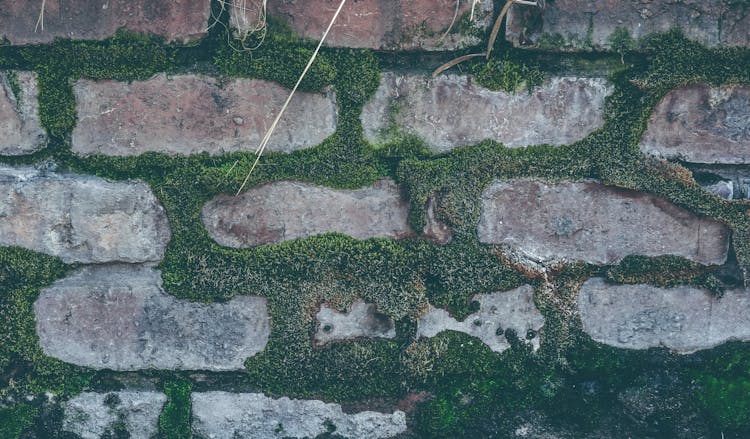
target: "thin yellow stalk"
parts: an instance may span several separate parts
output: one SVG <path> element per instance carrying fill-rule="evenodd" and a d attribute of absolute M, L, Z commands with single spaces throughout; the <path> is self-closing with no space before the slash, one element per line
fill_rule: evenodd
<path fill-rule="evenodd" d="M 256 158 L 250 170 L 236 194 L 237 196 L 243 190 L 262 155 L 275 128 L 304 77 L 316 58 L 322 45 L 347 0 L 342 0 L 313 54 L 307 64 L 277 116 L 262 140 L 256 152 Z"/>

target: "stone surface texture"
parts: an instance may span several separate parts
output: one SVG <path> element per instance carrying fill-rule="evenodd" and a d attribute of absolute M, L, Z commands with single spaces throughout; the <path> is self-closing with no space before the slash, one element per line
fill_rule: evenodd
<path fill-rule="evenodd" d="M 602 126 L 604 99 L 613 89 L 604 78 L 554 77 L 529 93 L 525 89 L 513 93 L 489 90 L 478 85 L 471 76 L 444 74 L 433 79 L 421 75 L 386 72 L 381 75 L 381 83 L 373 98 L 365 106 L 361 116 L 366 138 L 373 143 L 385 143 L 398 133 L 420 136 L 434 152 L 444 152 L 458 146 L 472 145 L 489 138 L 510 147 L 521 147 L 538 144 L 562 145 L 579 140 Z"/>
<path fill-rule="evenodd" d="M 202 304 L 178 299 L 164 292 L 159 271 L 144 267 L 125 265 L 89 267 L 57 282 L 41 292 L 34 306 L 37 330 L 42 348 L 46 354 L 69 363 L 99 369 L 125 370 L 158 369 L 171 369 L 224 371 L 243 369 L 245 359 L 256 354 L 264 349 L 270 333 L 270 323 L 265 298 L 244 296 L 236 297 L 225 303 Z"/>
<path fill-rule="evenodd" d="M 49 172 L 28 167 L 11 167 L 0 165 L 0 246 L 17 246 L 59 257 L 66 263 L 138 262 L 159 261 L 163 256 L 171 235 L 167 218 L 164 209 L 145 183 L 133 181 L 123 182 L 112 182 L 97 177 Z"/>
<path fill-rule="evenodd" d="M 112 36 L 120 28 L 140 33 L 154 34 L 165 38 L 167 42 L 185 42 L 198 39 L 206 35 L 210 10 L 210 0 L 109 0 L 105 1 L 83 0 L 46 0 L 42 2 L 32 2 L 12 0 L 0 0 L 0 40 L 6 38 L 14 45 L 49 43 L 55 38 L 88 39 L 101 39 Z M 37 27 L 38 16 L 44 3 L 43 26 Z"/>
<path fill-rule="evenodd" d="M 665 347 L 682 355 L 714 347 L 731 340 L 750 341 L 750 291 L 743 289 L 727 290 L 721 298 L 716 297 L 706 290 L 685 286 L 664 289 L 643 284 L 631 285 L 607 284 L 604 279 L 596 278 L 585 282 L 581 288 L 577 302 L 584 329 L 595 341 L 620 348 L 641 349 Z"/>
<path fill-rule="evenodd" d="M 639 39 L 650 34 L 666 32 L 675 27 L 679 27 L 688 38 L 709 46 L 738 46 L 747 47 L 750 43 L 750 17 L 746 7 L 733 0 L 717 0 L 708 2 L 697 0 L 674 1 L 670 0 L 636 1 L 631 0 L 557 0 L 546 2 L 544 9 L 523 5 L 512 5 L 507 16 L 506 38 L 517 46 L 544 46 L 561 39 L 568 48 L 592 50 L 613 49 L 613 35 L 617 29 L 624 29 L 633 39 Z"/>
<path fill-rule="evenodd" d="M 150 439 L 158 433 L 158 418 L 167 399 L 165 394 L 159 392 L 126 390 L 108 393 L 101 393 L 85 392 L 65 402 L 64 409 L 63 430 L 77 434 L 83 439 L 99 439 L 103 437 L 121 437 L 114 434 L 116 424 L 121 421 L 132 439 Z"/>
<path fill-rule="evenodd" d="M 525 285 L 510 291 L 475 295 L 472 300 L 476 300 L 480 306 L 479 310 L 460 322 L 455 319 L 445 310 L 432 307 L 418 320 L 417 337 L 433 337 L 439 333 L 448 330 L 459 331 L 478 338 L 492 350 L 496 352 L 502 352 L 511 347 L 505 335 L 505 330 L 513 330 L 519 339 L 532 345 L 535 350 L 540 347 L 540 338 L 538 333 L 544 324 L 544 318 L 534 305 L 533 298 L 533 288 L 529 285 Z"/>
<path fill-rule="evenodd" d="M 325 41 L 328 46 L 397 50 L 452 50 L 480 43 L 479 37 L 492 22 L 493 1 L 483 1 L 475 6 L 474 23 L 462 32 L 457 32 L 464 26 L 457 23 L 462 15 L 471 13 L 471 2 L 460 2 L 455 25 L 449 35 L 442 37 L 450 26 L 456 11 L 456 0 L 360 0 L 346 3 Z M 300 37 L 316 40 L 321 39 L 339 4 L 340 0 L 286 0 L 268 3 L 268 11 L 271 16 L 285 20 Z"/>
<path fill-rule="evenodd" d="M 750 163 L 750 85 L 731 85 L 720 87 L 713 87 L 703 82 L 684 86 L 671 91 L 657 104 L 650 117 L 647 130 L 640 142 L 640 148 L 642 152 L 664 158 L 681 160 L 694 163 L 737 164 Z"/>
<path fill-rule="evenodd" d="M 151 151 L 172 154 L 191 154 L 205 152 L 216 154 L 238 151 L 255 151 L 291 91 L 275 83 L 261 80 L 240 78 L 221 81 L 216 78 L 198 75 L 181 75 L 169 77 L 163 73 L 148 80 L 131 82 L 78 80 L 73 88 L 77 99 L 78 123 L 72 134 L 72 150 L 80 155 L 101 154 L 120 156 L 136 155 Z M 317 145 L 336 130 L 337 118 L 336 100 L 333 93 L 322 94 L 298 92 L 293 98 L 270 139 L 266 151 L 288 152 Z"/>
<path fill-rule="evenodd" d="M 232 393 L 215 391 L 192 393 L 192 432 L 200 437 L 215 439 L 233 439 L 239 437 L 247 439 L 296 438 L 312 438 L 329 431 L 328 426 L 333 425 L 337 436 L 355 439 L 370 439 L 389 438 L 406 431 L 406 417 L 404 412 L 383 413 L 368 411 L 351 414 L 344 413 L 339 404 L 327 403 L 317 400 L 294 400 L 285 397 L 274 399 L 258 393 Z"/>
<path fill-rule="evenodd" d="M 323 304 L 316 316 L 318 321 L 318 328 L 314 336 L 315 343 L 322 345 L 334 341 L 352 339 L 362 337 L 375 338 L 392 338 L 396 337 L 395 325 L 392 319 L 386 315 L 378 312 L 376 306 L 357 299 L 347 312 L 340 312 Z"/>
<path fill-rule="evenodd" d="M 45 146 L 47 138 L 45 131 L 41 127 L 38 111 L 38 95 L 37 74 L 30 72 L 19 71 L 10 73 L 6 72 L 0 72 L 0 155 L 21 155 L 31 153 Z M 18 87 L 20 92 L 17 96 L 13 89 L 13 81 Z"/>
<path fill-rule="evenodd" d="M 728 258 L 729 228 L 715 220 L 698 216 L 663 199 L 650 194 L 603 185 L 592 181 L 550 183 L 537 180 L 521 179 L 506 181 L 495 181 L 482 193 L 482 209 L 478 226 L 479 242 L 490 244 L 503 244 L 517 250 L 533 261 L 579 260 L 594 264 L 615 264 L 628 255 L 658 256 L 663 255 L 678 255 L 703 264 L 722 264 Z"/>
<path fill-rule="evenodd" d="M 230 247 L 247 247 L 275 243 L 330 232 L 344 233 L 358 239 L 364 239 L 376 237 L 405 238 L 414 235 L 408 224 L 409 203 L 401 198 L 398 186 L 390 180 L 385 179 L 377 182 L 374 186 L 353 190 L 339 190 L 293 181 L 279 181 L 257 186 L 237 196 L 219 195 L 205 205 L 202 211 L 203 222 L 212 238 L 222 245 Z"/>

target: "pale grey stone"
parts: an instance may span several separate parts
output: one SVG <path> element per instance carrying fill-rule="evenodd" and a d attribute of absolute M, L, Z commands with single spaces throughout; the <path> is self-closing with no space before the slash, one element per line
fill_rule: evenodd
<path fill-rule="evenodd" d="M 377 182 L 374 186 L 353 190 L 339 190 L 293 181 L 278 181 L 257 186 L 237 196 L 219 195 L 207 203 L 202 210 L 202 220 L 212 238 L 222 245 L 230 247 L 247 247 L 280 242 L 330 232 L 344 233 L 358 239 L 364 239 L 376 237 L 406 238 L 414 235 L 408 224 L 409 203 L 401 198 L 398 186 L 390 180 L 385 179 Z"/>
<path fill-rule="evenodd" d="M 117 423 L 129 433 L 131 439 L 151 439 L 158 431 L 158 418 L 167 399 L 161 392 L 124 390 L 110 393 L 101 393 L 85 392 L 65 402 L 64 409 L 63 430 L 77 434 L 83 439 L 100 439 L 106 432 L 113 433 Z"/>
<path fill-rule="evenodd" d="M 705 186 L 705 189 L 721 198 L 729 200 L 733 199 L 734 193 L 734 186 L 733 181 L 719 181 L 715 183 Z"/>
<path fill-rule="evenodd" d="M 0 155 L 18 155 L 29 154 L 44 147 L 47 141 L 47 136 L 41 125 L 38 112 L 38 89 L 36 73 L 19 71 L 17 72 L 0 72 Z M 14 75 L 21 92 L 17 96 L 11 88 L 11 75 Z"/>
<path fill-rule="evenodd" d="M 488 138 L 510 147 L 522 147 L 538 144 L 562 145 L 578 141 L 602 126 L 604 100 L 614 89 L 604 78 L 554 77 L 532 91 L 520 90 L 514 93 L 489 90 L 478 85 L 471 76 L 443 74 L 433 79 L 421 75 L 386 72 L 381 75 L 381 83 L 373 98 L 365 105 L 361 117 L 366 138 L 372 143 L 386 143 L 400 132 L 421 137 L 434 152 L 444 152 L 456 147 L 475 144 Z"/>
<path fill-rule="evenodd" d="M 602 50 L 606 49 L 623 50 L 617 44 L 617 31 L 634 39 L 640 39 L 648 35 L 666 32 L 677 27 L 690 39 L 708 46 L 736 46 L 747 47 L 750 43 L 750 17 L 747 13 L 747 6 L 732 0 L 715 0 L 711 1 L 691 0 L 674 1 L 670 0 L 552 0 L 544 2 L 544 8 L 516 4 L 512 6 L 507 15 L 506 38 L 517 46 L 527 46 L 548 48 L 549 44 L 555 45 L 561 42 L 566 49 Z"/>
<path fill-rule="evenodd" d="M 375 305 L 366 303 L 361 299 L 356 299 L 348 312 L 340 312 L 323 304 L 316 316 L 318 321 L 318 328 L 314 336 L 316 343 L 322 345 L 334 341 L 351 339 L 361 337 L 376 338 L 394 338 L 396 334 L 393 320 L 385 314 L 378 313 Z"/>
<path fill-rule="evenodd" d="M 448 330 L 462 332 L 479 339 L 495 352 L 502 352 L 511 347 L 505 336 L 505 330 L 514 330 L 519 339 L 531 345 L 535 351 L 540 347 L 540 339 L 539 332 L 544 324 L 544 318 L 535 306 L 533 300 L 533 288 L 528 284 L 513 290 L 488 294 L 478 294 L 473 297 L 480 305 L 479 310 L 460 322 L 455 319 L 445 310 L 432 307 L 418 320 L 417 337 L 433 337 L 441 332 Z"/>
<path fill-rule="evenodd" d="M 714 347 L 731 340 L 750 341 L 750 293 L 744 289 L 727 290 L 720 299 L 706 290 L 687 286 L 661 288 L 643 284 L 631 285 L 609 284 L 599 277 L 585 282 L 581 288 L 577 302 L 584 330 L 595 341 L 620 348 L 641 349 L 664 347 L 678 353 L 685 354 Z"/>
<path fill-rule="evenodd" d="M 399 410 L 392 413 L 382 413 L 371 411 L 365 411 L 353 414 L 347 414 L 343 412 L 340 405 L 316 400 L 296 400 L 285 397 L 274 399 L 259 393 L 232 393 L 215 391 L 192 393 L 192 432 L 199 437 L 209 439 L 233 439 L 239 437 L 246 439 L 297 438 L 312 438 L 328 431 L 329 424 L 336 428 L 334 433 L 345 438 L 360 439 L 370 439 L 389 438 L 405 431 L 407 427 L 405 413 Z"/>
<path fill-rule="evenodd" d="M 129 82 L 78 80 L 74 86 L 79 120 L 72 134 L 72 150 L 81 155 L 102 154 L 118 156 L 138 155 L 149 151 L 177 155 L 184 155 L 205 152 L 216 154 L 239 151 L 255 151 L 291 91 L 278 84 L 264 80 L 240 78 L 225 80 L 199 75 L 180 75 L 169 77 L 163 73 L 147 80 Z M 283 115 L 266 148 L 266 152 L 287 152 L 316 146 L 335 131 L 337 122 L 336 98 L 332 91 L 325 94 L 297 92 Z"/>
<path fill-rule="evenodd" d="M 0 246 L 17 246 L 59 257 L 66 263 L 144 262 L 161 260 L 171 236 L 169 225 L 165 211 L 146 183 L 134 181 L 114 182 L 91 176 L 48 172 L 28 167 L 12 167 L 0 165 Z"/>
<path fill-rule="evenodd" d="M 591 181 L 552 183 L 528 179 L 495 181 L 482 193 L 482 209 L 478 226 L 479 242 L 490 244 L 503 244 L 520 251 L 526 257 L 534 261 L 583 261 L 594 264 L 615 264 L 628 255 L 658 256 L 663 255 L 678 255 L 702 264 L 723 264 L 727 257 L 729 241 L 729 229 L 718 221 L 696 215 L 663 199 L 653 195 L 604 185 Z"/>
<path fill-rule="evenodd" d="M 127 370 L 166 369 L 226 371 L 243 369 L 245 360 L 263 350 L 267 344 L 270 332 L 270 322 L 265 298 L 241 296 L 224 303 L 206 304 L 177 299 L 163 291 L 160 271 L 141 266 L 113 265 L 88 267 L 55 283 L 42 291 L 34 305 L 37 331 L 42 349 L 48 355 L 69 363 L 97 369 Z"/>
<path fill-rule="evenodd" d="M 640 141 L 640 148 L 642 152 L 664 158 L 681 160 L 693 163 L 741 164 L 750 163 L 750 85 L 730 85 L 719 87 L 713 87 L 703 82 L 684 86 L 669 92 L 655 107 L 650 117 L 647 130 Z"/>

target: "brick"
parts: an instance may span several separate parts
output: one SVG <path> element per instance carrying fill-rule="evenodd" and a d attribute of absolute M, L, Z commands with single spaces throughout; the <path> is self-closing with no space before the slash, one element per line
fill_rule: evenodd
<path fill-rule="evenodd" d="M 569 50 L 604 50 L 613 49 L 613 33 L 624 30 L 631 38 L 639 39 L 652 34 L 666 32 L 675 27 L 679 28 L 690 39 L 711 47 L 724 46 L 748 47 L 750 43 L 750 17 L 743 6 L 731 0 L 706 1 L 694 0 L 675 1 L 661 0 L 636 2 L 629 0 L 556 0 L 546 2 L 544 9 L 523 5 L 512 5 L 507 16 L 506 38 L 516 46 L 554 48 Z"/>
<path fill-rule="evenodd" d="M 750 163 L 750 85 L 730 85 L 719 87 L 713 87 L 703 82 L 684 86 L 671 91 L 657 104 L 650 117 L 647 130 L 640 142 L 640 148 L 642 152 L 664 158 L 704 164 L 743 164 Z"/>
<path fill-rule="evenodd" d="M 63 403 L 64 415 L 62 429 L 68 432 L 75 433 L 83 439 L 99 439 L 103 437 L 109 437 L 119 422 L 129 434 L 129 438 L 140 438 L 147 439 L 155 436 L 158 432 L 158 418 L 167 399 L 165 394 L 158 392 L 125 390 L 107 393 L 84 392 L 68 400 Z"/>
<path fill-rule="evenodd" d="M 6 38 L 14 45 L 49 43 L 56 38 L 68 38 L 76 40 L 97 40 L 112 36 L 120 28 L 139 33 L 161 36 L 168 42 L 188 42 L 206 36 L 210 11 L 210 0 L 110 0 L 106 1 L 86 0 L 49 0 L 34 2 L 11 0 L 0 0 L 0 40 Z M 36 28 L 42 3 L 44 3 L 43 27 Z"/>
<path fill-rule="evenodd" d="M 446 330 L 450 330 L 464 333 L 479 339 L 493 351 L 502 352 L 510 348 L 510 344 L 505 336 L 505 330 L 513 330 L 519 339 L 532 346 L 536 351 L 540 346 L 540 338 L 538 334 L 544 324 L 544 318 L 535 306 L 533 300 L 533 288 L 528 284 L 510 291 L 476 295 L 471 299 L 478 302 L 480 306 L 478 311 L 470 315 L 460 322 L 455 319 L 445 310 L 430 306 L 427 312 L 418 319 L 417 337 L 433 337 Z"/>
<path fill-rule="evenodd" d="M 247 247 L 281 242 L 331 232 L 344 233 L 358 239 L 381 237 L 400 239 L 415 236 L 408 223 L 409 204 L 400 197 L 399 188 L 390 180 L 381 180 L 373 186 L 354 190 L 340 190 L 291 181 L 279 181 L 257 186 L 237 196 L 220 195 L 207 203 L 202 210 L 203 222 L 212 238 L 222 245 L 230 247 Z"/>
<path fill-rule="evenodd" d="M 549 183 L 537 180 L 522 180 L 495 181 L 482 193 L 482 209 L 478 226 L 478 236 L 481 243 L 506 245 L 534 261 L 582 261 L 594 264 L 615 264 L 628 255 L 658 256 L 663 255 L 677 255 L 704 264 L 722 264 L 726 261 L 729 241 L 729 229 L 716 220 L 699 216 L 654 195 L 604 185 L 591 181 Z"/>
<path fill-rule="evenodd" d="M 192 393 L 192 427 L 194 435 L 215 439 L 252 438 L 313 438 L 328 432 L 331 424 L 335 429 L 335 435 L 346 438 L 361 438 L 376 439 L 393 437 L 406 431 L 406 417 L 403 411 L 397 410 L 392 413 L 383 413 L 372 411 L 364 411 L 350 414 L 343 412 L 340 404 L 328 403 L 318 400 L 301 400 L 284 397 L 276 399 L 260 393 L 234 393 L 213 391 Z"/>
<path fill-rule="evenodd" d="M 134 181 L 114 182 L 91 176 L 58 173 L 27 167 L 0 166 L 0 246 L 17 246 L 59 257 L 66 263 L 155 262 L 162 259 L 171 236 L 168 220 L 165 211 L 146 183 Z"/>
<path fill-rule="evenodd" d="M 586 281 L 582 286 L 577 300 L 584 331 L 592 337 L 595 341 L 620 348 L 641 349 L 663 347 L 678 353 L 685 354 L 714 347 L 731 340 L 750 341 L 750 294 L 744 289 L 727 290 L 720 298 L 703 289 L 686 286 L 670 288 L 660 288 L 643 284 L 628 285 L 608 284 L 604 279 L 597 278 Z"/>
<path fill-rule="evenodd" d="M 604 100 L 613 90 L 606 80 L 598 78 L 555 77 L 535 89 L 532 93 L 522 90 L 512 93 L 488 90 L 476 84 L 472 76 L 445 74 L 432 79 L 426 76 L 386 72 L 381 75 L 381 83 L 373 98 L 364 107 L 361 118 L 366 138 L 372 143 L 384 143 L 403 133 L 420 136 L 434 152 L 444 152 L 456 147 L 475 144 L 486 139 L 491 139 L 510 147 L 522 147 L 538 144 L 564 145 L 579 140 L 602 126 Z"/>
<path fill-rule="evenodd" d="M 456 11 L 456 0 L 350 0 L 344 7 L 325 42 L 328 46 L 393 50 L 452 50 L 477 44 L 481 41 L 477 35 L 483 34 L 492 21 L 493 1 L 483 1 L 475 7 L 475 20 L 466 30 L 459 22 L 463 15 L 465 24 L 471 9 L 471 2 L 460 1 L 457 20 L 452 32 L 445 39 L 441 37 L 449 27 Z M 268 3 L 269 16 L 283 19 L 300 37 L 316 40 L 321 39 L 341 0 L 286 0 Z"/>
<path fill-rule="evenodd" d="M 236 297 L 225 303 L 202 304 L 177 299 L 163 291 L 160 272 L 147 267 L 128 265 L 99 265 L 85 268 L 43 290 L 34 305 L 37 332 L 41 346 L 45 354 L 69 363 L 90 368 L 126 371 L 149 369 L 225 371 L 244 369 L 244 360 L 265 349 L 270 333 L 270 322 L 265 298 L 246 296 Z"/>
<path fill-rule="evenodd" d="M 29 154 L 44 147 L 47 141 L 47 135 L 41 126 L 38 111 L 38 92 L 37 75 L 32 72 L 0 72 L 0 155 L 18 155 Z"/>
<path fill-rule="evenodd" d="M 145 81 L 125 82 L 79 80 L 75 85 L 79 122 L 72 135 L 72 150 L 80 155 L 101 154 L 120 156 L 138 155 L 147 152 L 187 155 L 202 152 L 217 154 L 238 151 L 255 151 L 288 96 L 290 91 L 275 83 L 253 79 L 233 79 L 223 82 L 211 77 L 195 75 L 180 75 L 172 77 L 161 74 Z M 335 131 L 337 119 L 336 99 L 333 94 L 300 93 L 296 93 L 270 140 L 266 151 L 288 152 L 317 145 Z"/>
<path fill-rule="evenodd" d="M 348 340 L 358 338 L 395 338 L 396 334 L 394 321 L 386 315 L 378 312 L 374 304 L 366 303 L 361 299 L 357 299 L 346 312 L 341 312 L 322 304 L 320 309 L 316 316 L 318 327 L 314 335 L 314 339 L 317 344 L 322 345 L 335 341 Z"/>

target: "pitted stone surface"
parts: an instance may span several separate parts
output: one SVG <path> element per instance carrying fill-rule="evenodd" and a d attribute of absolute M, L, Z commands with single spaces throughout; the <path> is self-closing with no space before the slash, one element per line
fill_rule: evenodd
<path fill-rule="evenodd" d="M 49 43 L 55 38 L 88 39 L 101 39 L 112 36 L 120 28 L 135 32 L 153 34 L 164 37 L 167 42 L 177 41 L 182 42 L 198 39 L 206 35 L 210 10 L 210 0 L 111 0 L 105 1 L 83 0 L 46 0 L 42 2 L 32 2 L 12 0 L 0 0 L 0 40 L 6 38 L 14 45 Z M 43 26 L 37 27 L 38 16 L 44 3 Z"/>
<path fill-rule="evenodd" d="M 546 2 L 544 9 L 522 5 L 512 5 L 507 16 L 506 38 L 517 46 L 543 46 L 551 41 L 562 39 L 566 48 L 599 50 L 612 48 L 613 34 L 618 28 L 623 29 L 633 38 L 639 39 L 650 34 L 666 32 L 675 27 L 679 27 L 688 38 L 709 46 L 738 46 L 747 47 L 750 43 L 750 18 L 745 7 L 731 0 L 717 0 L 708 2 L 697 0 L 674 1 L 670 0 L 638 1 L 628 0 L 557 0 Z"/>
<path fill-rule="evenodd" d="M 629 255 L 657 256 L 662 255 L 677 255 L 704 264 L 722 264 L 727 259 L 729 232 L 727 227 L 715 220 L 698 216 L 663 199 L 650 194 L 603 185 L 592 181 L 549 183 L 537 180 L 520 179 L 507 181 L 495 181 L 482 193 L 482 209 L 478 226 L 479 241 L 488 244 L 504 244 L 516 249 L 534 261 L 563 260 L 579 260 L 594 264 L 614 264 Z"/>
<path fill-rule="evenodd" d="M 656 347 L 665 347 L 673 351 L 684 354 L 711 348 L 731 340 L 750 341 L 750 292 L 743 289 L 728 290 L 719 299 L 706 290 L 685 286 L 670 288 L 659 288 L 643 284 L 633 285 L 608 284 L 602 279 L 597 278 L 585 281 L 578 295 L 578 306 L 584 330 L 596 341 L 620 348 L 641 349 Z"/>
<path fill-rule="evenodd" d="M 417 337 L 433 337 L 439 333 L 448 330 L 459 331 L 478 338 L 492 350 L 496 352 L 502 352 L 511 347 L 505 336 L 505 331 L 509 329 L 515 331 L 518 338 L 532 345 L 534 349 L 538 349 L 540 345 L 540 338 L 538 333 L 544 324 L 544 318 L 533 303 L 533 288 L 529 285 L 525 285 L 510 291 L 475 295 L 472 300 L 479 302 L 481 308 L 475 313 L 470 315 L 462 322 L 457 321 L 445 310 L 432 307 L 418 320 Z"/>
<path fill-rule="evenodd" d="M 113 182 L 90 176 L 46 172 L 27 167 L 11 167 L 0 165 L 0 246 L 17 246 L 59 257 L 66 263 L 140 262 L 159 261 L 163 256 L 170 237 L 170 229 L 164 209 L 145 183 L 132 181 L 126 182 Z"/>
<path fill-rule="evenodd" d="M 315 342 L 321 345 L 338 340 L 344 340 L 362 337 L 394 338 L 396 334 L 394 321 L 385 314 L 378 313 L 375 305 L 366 303 L 358 298 L 352 305 L 348 312 L 340 312 L 323 304 L 316 316 L 318 321 L 318 328 L 314 336 Z"/>
<path fill-rule="evenodd" d="M 202 210 L 202 220 L 212 238 L 222 245 L 230 247 L 246 247 L 269 244 L 331 232 L 345 233 L 360 240 L 375 237 L 404 238 L 414 235 L 408 224 L 409 203 L 400 197 L 398 186 L 390 180 L 385 179 L 377 182 L 374 186 L 353 190 L 339 190 L 293 181 L 279 181 L 257 186 L 238 196 L 221 195 L 208 202 Z"/>
<path fill-rule="evenodd" d="M 108 433 L 110 437 L 121 437 L 113 434 L 116 426 L 121 420 L 131 439 L 150 439 L 158 433 L 158 418 L 167 399 L 165 394 L 157 392 L 145 391 L 126 391 L 102 393 L 85 392 L 71 399 L 64 403 L 64 409 L 63 430 L 77 434 L 83 439 L 99 439 Z"/>
<path fill-rule="evenodd" d="M 398 410 L 390 414 L 371 411 L 365 411 L 354 414 L 347 414 L 343 412 L 340 405 L 316 400 L 296 400 L 285 397 L 274 399 L 258 393 L 233 393 L 215 391 L 192 393 L 192 429 L 196 436 L 214 439 L 233 439 L 239 437 L 247 439 L 296 438 L 312 438 L 329 431 L 328 426 L 335 425 L 335 435 L 355 439 L 372 439 L 389 438 L 406 431 L 406 417 L 404 412 Z"/>
<path fill-rule="evenodd" d="M 20 96 L 15 94 L 11 85 L 12 79 L 11 74 L 0 72 L 0 155 L 19 155 L 31 153 L 45 146 L 47 138 L 45 131 L 41 127 L 38 111 L 38 95 L 37 74 L 30 72 L 14 72 L 15 78 L 20 89 Z"/>
<path fill-rule="evenodd" d="M 381 83 L 373 98 L 365 105 L 361 117 L 366 137 L 370 142 L 385 143 L 395 131 L 420 136 L 434 152 L 443 152 L 458 146 L 472 145 L 486 139 L 498 141 L 509 147 L 521 147 L 537 144 L 563 145 L 579 140 L 602 126 L 604 100 L 613 90 L 604 78 L 554 77 L 529 93 L 523 89 L 513 93 L 488 90 L 475 83 L 472 77 L 447 74 L 431 79 L 426 76 L 386 72 L 381 75 Z"/>
<path fill-rule="evenodd" d="M 325 42 L 328 46 L 398 50 L 452 50 L 480 43 L 479 36 L 472 35 L 470 30 L 463 33 L 452 32 L 443 39 L 443 35 L 449 27 L 456 11 L 456 0 L 358 0 L 344 6 Z M 298 35 L 304 38 L 319 40 L 324 33 L 339 4 L 340 0 L 287 0 L 268 3 L 269 15 L 285 20 Z M 473 27 L 481 34 L 492 22 L 493 1 L 483 1 L 475 6 Z M 457 30 L 461 26 L 458 22 L 462 15 L 470 14 L 472 2 L 461 1 L 453 30 Z"/>
<path fill-rule="evenodd" d="M 648 128 L 641 141 L 640 148 L 642 152 L 670 159 L 677 159 L 694 163 L 741 164 L 750 163 L 750 85 L 732 85 L 720 87 L 713 87 L 704 83 L 686 85 L 671 91 L 656 106 L 649 120 Z"/>
<path fill-rule="evenodd" d="M 42 348 L 46 354 L 66 362 L 91 368 L 119 370 L 168 369 L 225 371 L 243 369 L 245 359 L 262 351 L 267 343 L 270 331 L 270 324 L 265 298 L 244 296 L 236 297 L 225 303 L 202 304 L 177 299 L 164 292 L 159 271 L 140 266 L 114 265 L 89 267 L 59 281 L 41 292 L 34 306 L 37 330 Z"/>
<path fill-rule="evenodd" d="M 275 83 L 256 79 L 237 78 L 223 82 L 211 77 L 196 75 L 181 75 L 170 77 L 160 74 L 148 80 L 131 82 L 78 80 L 74 86 L 79 121 L 72 135 L 72 150 L 80 155 L 101 154 L 120 156 L 136 155 L 151 151 L 172 154 L 192 154 L 202 152 L 217 154 L 236 151 L 255 151 L 291 91 Z M 297 92 L 270 139 L 267 151 L 288 152 L 317 145 L 335 131 L 337 120 L 336 100 L 333 93 L 321 94 Z"/>

